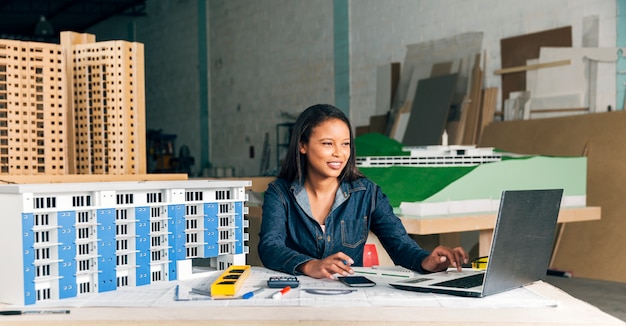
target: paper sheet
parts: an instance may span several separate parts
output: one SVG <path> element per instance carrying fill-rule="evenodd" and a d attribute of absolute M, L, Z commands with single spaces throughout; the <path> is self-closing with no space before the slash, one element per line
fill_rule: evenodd
<path fill-rule="evenodd" d="M 367 288 L 350 288 L 337 281 L 326 279 L 315 279 L 299 275 L 300 286 L 287 292 L 281 299 L 272 299 L 272 295 L 281 289 L 268 289 L 266 283 L 270 276 L 282 275 L 281 273 L 259 267 L 253 267 L 252 272 L 239 291 L 242 294 L 262 287 L 266 289 L 249 299 L 212 299 L 207 296 L 188 293 L 193 288 L 209 291 L 211 282 L 219 276 L 221 272 L 207 272 L 187 280 L 163 282 L 137 287 L 130 287 L 103 293 L 83 295 L 73 298 L 47 301 L 25 307 L 29 309 L 47 308 L 96 307 L 153 307 L 218 306 L 313 306 L 317 307 L 394 306 L 480 308 L 507 307 L 511 308 L 546 307 L 557 307 L 558 301 L 547 298 L 525 287 L 482 298 L 466 298 L 447 295 L 423 293 L 399 290 L 389 286 L 388 282 L 398 280 L 394 277 L 382 277 L 374 275 L 367 275 L 378 285 Z M 177 287 L 179 292 L 178 301 L 176 294 Z"/>

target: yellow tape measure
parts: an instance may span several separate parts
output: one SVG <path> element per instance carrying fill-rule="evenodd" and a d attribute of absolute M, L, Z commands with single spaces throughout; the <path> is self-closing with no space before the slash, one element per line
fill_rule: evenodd
<path fill-rule="evenodd" d="M 488 260 L 488 256 L 482 256 L 484 257 L 479 257 L 472 260 L 471 263 L 472 269 L 479 270 L 485 270 L 487 267 Z"/>

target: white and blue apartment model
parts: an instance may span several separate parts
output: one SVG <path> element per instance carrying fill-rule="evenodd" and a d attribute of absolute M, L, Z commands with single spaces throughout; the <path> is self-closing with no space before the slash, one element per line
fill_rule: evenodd
<path fill-rule="evenodd" d="M 248 249 L 244 242 L 248 240 L 245 202 L 247 198 L 245 187 L 252 183 L 244 180 L 181 180 L 169 181 L 19 184 L 0 185 L 0 200 L 3 212 L 0 218 L 0 247 L 2 251 L 3 267 L 0 271 L 0 302 L 30 305 L 46 300 L 70 298 L 84 294 L 111 291 L 124 287 L 142 286 L 155 282 L 176 280 L 192 273 L 192 259 L 205 257 L 204 264 L 221 271 L 232 265 L 245 264 Z"/>

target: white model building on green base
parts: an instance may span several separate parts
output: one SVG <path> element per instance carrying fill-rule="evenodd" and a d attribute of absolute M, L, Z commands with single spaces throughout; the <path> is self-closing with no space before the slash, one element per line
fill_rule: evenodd
<path fill-rule="evenodd" d="M 362 156 L 356 158 L 356 164 L 360 167 L 377 167 L 400 166 L 436 166 L 440 167 L 451 166 L 473 166 L 481 164 L 500 161 L 503 156 L 499 153 L 495 152 L 493 148 L 488 148 L 484 147 L 480 148 L 472 145 L 451 145 L 449 146 L 437 145 L 431 146 L 406 146 L 402 147 L 403 151 L 411 154 L 407 156 L 398 155 L 386 156 Z"/>
<path fill-rule="evenodd" d="M 502 191 L 507 190 L 541 189 L 558 188 L 564 190 L 562 207 L 585 207 L 586 201 L 587 157 L 528 156 L 497 151 L 490 147 L 482 147 L 458 145 L 443 146 L 437 145 L 408 147 L 379 134 L 371 133 L 355 138 L 357 153 L 356 163 L 362 172 L 380 186 L 387 196 L 395 212 L 403 217 L 442 216 L 491 212 L 497 211 Z"/>
<path fill-rule="evenodd" d="M 505 190 L 545 189 L 558 188 L 564 190 L 561 206 L 566 207 L 586 207 L 586 199 L 587 157 L 555 157 L 537 156 L 520 159 L 513 159 L 479 165 L 466 175 L 453 182 L 428 198 L 419 202 L 402 202 L 399 207 L 400 213 L 404 216 L 428 216 L 466 214 L 484 212 L 494 212 L 498 210 L 501 193 Z"/>
<path fill-rule="evenodd" d="M 0 246 L 3 250 L 3 267 L 0 271 L 0 302 L 30 306 L 41 301 L 74 297 L 84 294 L 111 291 L 124 287 L 145 285 L 155 282 L 176 280 L 192 274 L 191 260 L 195 258 L 208 258 L 211 267 L 221 271 L 232 265 L 245 265 L 248 249 L 243 242 L 248 240 L 245 202 L 248 198 L 244 190 L 252 182 L 241 180 L 186 180 L 172 181 L 23 184 L 0 185 L 0 200 L 3 204 L 3 215 L 0 219 Z"/>

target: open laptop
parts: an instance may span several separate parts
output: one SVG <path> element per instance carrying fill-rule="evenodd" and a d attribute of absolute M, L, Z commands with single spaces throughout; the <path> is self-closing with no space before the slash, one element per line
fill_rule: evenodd
<path fill-rule="evenodd" d="M 423 274 L 416 277 L 390 283 L 395 288 L 414 291 L 447 294 L 472 297 L 482 297 L 522 286 L 545 278 L 551 256 L 563 189 L 550 189 L 548 190 L 527 190 L 505 191 L 502 194 L 486 271 L 466 269 L 460 272 L 451 269 L 447 271 L 429 274 Z M 470 284 L 476 282 L 481 284 Z"/>

